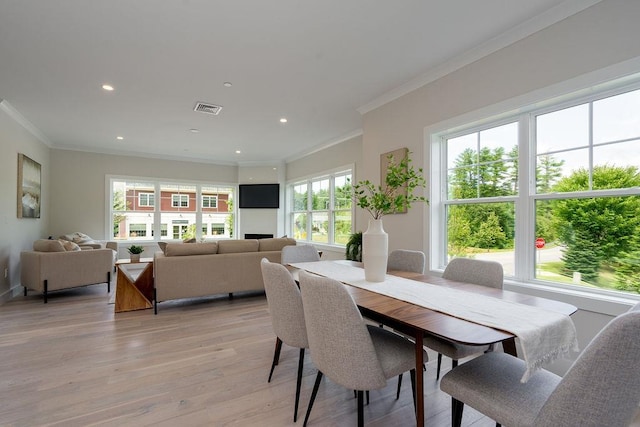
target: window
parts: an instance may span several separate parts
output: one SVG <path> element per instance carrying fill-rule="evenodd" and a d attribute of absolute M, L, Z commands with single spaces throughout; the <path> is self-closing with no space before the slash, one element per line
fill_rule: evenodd
<path fill-rule="evenodd" d="M 217 208 L 217 196 L 213 195 L 203 195 L 202 198 L 202 207 L 205 208 Z"/>
<path fill-rule="evenodd" d="M 111 238 L 123 240 L 164 240 L 194 238 L 199 240 L 210 238 L 232 238 L 234 234 L 234 214 L 233 201 L 237 188 L 221 185 L 172 182 L 130 178 L 109 177 L 110 193 L 109 214 L 112 220 Z M 203 206 L 197 206 L 196 200 L 203 200 Z M 160 203 L 154 202 L 160 199 Z"/>
<path fill-rule="evenodd" d="M 174 207 L 180 208 L 181 207 L 185 207 L 185 208 L 189 207 L 189 195 L 187 194 L 172 194 L 171 197 L 171 206 Z"/>
<path fill-rule="evenodd" d="M 345 245 L 352 231 L 352 206 L 350 192 L 351 169 L 343 170 L 291 183 L 287 187 L 289 227 L 290 233 L 295 239 L 318 243 Z"/>
<path fill-rule="evenodd" d="M 637 87 L 611 93 L 603 93 L 569 103 L 548 106 L 515 115 L 506 121 L 488 122 L 474 128 L 438 134 L 434 140 L 433 171 L 432 179 L 447 191 L 432 191 L 431 205 L 435 228 L 432 233 L 433 265 L 443 267 L 452 256 L 465 256 L 499 261 L 503 266 L 505 274 L 523 282 L 550 283 L 600 292 L 621 291 L 640 293 L 640 270 L 636 267 L 640 254 L 640 91 Z"/>
<path fill-rule="evenodd" d="M 139 193 L 138 196 L 138 205 L 141 207 L 154 207 L 154 196 L 156 196 L 152 193 Z"/>

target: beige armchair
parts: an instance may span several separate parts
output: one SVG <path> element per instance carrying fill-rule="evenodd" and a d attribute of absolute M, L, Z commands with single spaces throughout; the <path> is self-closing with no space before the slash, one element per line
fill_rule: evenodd
<path fill-rule="evenodd" d="M 21 252 L 21 283 L 24 288 L 25 297 L 28 289 L 43 293 L 45 304 L 49 292 L 59 290 L 101 283 L 107 283 L 107 291 L 110 292 L 111 271 L 114 265 L 114 250 L 105 248 L 80 250 L 66 250 L 63 244 L 57 240 L 39 240 L 34 243 L 34 250 Z"/>

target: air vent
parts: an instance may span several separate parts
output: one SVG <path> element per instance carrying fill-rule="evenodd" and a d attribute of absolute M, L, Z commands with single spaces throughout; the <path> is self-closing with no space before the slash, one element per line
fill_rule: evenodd
<path fill-rule="evenodd" d="M 211 103 L 197 102 L 194 108 L 194 111 L 213 115 L 218 115 L 222 108 L 222 106 L 216 105 Z"/>

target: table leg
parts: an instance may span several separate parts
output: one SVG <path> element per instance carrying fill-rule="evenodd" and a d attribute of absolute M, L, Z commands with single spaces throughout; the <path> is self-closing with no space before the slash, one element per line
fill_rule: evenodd
<path fill-rule="evenodd" d="M 513 356 L 517 357 L 517 351 L 515 342 L 515 338 L 510 338 L 503 341 L 502 342 L 504 352 Z"/>
<path fill-rule="evenodd" d="M 415 331 L 415 348 L 416 372 L 415 370 L 416 382 L 415 388 L 416 396 L 416 425 L 419 427 L 423 427 L 425 415 L 424 406 L 424 383 L 423 362 L 424 364 L 423 355 L 423 331 Z"/>

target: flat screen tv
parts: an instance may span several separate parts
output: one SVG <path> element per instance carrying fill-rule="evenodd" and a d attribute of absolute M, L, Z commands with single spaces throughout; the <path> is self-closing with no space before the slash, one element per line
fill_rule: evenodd
<path fill-rule="evenodd" d="M 279 184 L 239 184 L 239 208 L 260 208 L 275 209 L 279 208 Z"/>

